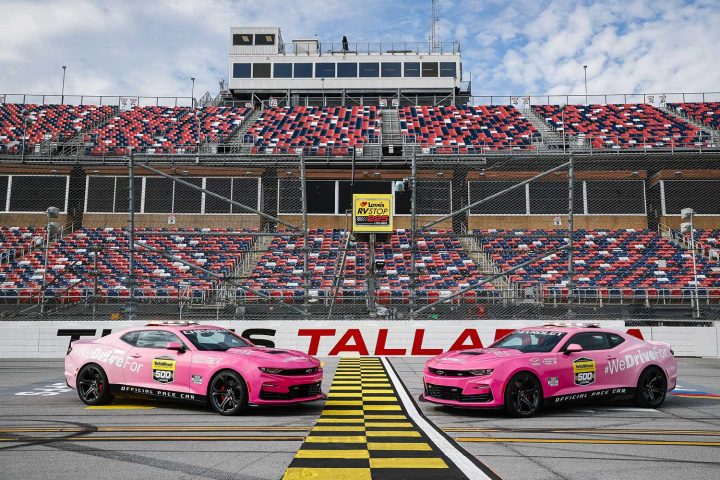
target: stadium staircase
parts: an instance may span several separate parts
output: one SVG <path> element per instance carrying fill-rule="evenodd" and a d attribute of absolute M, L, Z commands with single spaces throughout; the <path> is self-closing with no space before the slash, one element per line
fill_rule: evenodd
<path fill-rule="evenodd" d="M 495 275 L 501 271 L 497 265 L 489 258 L 489 254 L 483 252 L 482 248 L 478 241 L 473 237 L 462 237 L 461 240 L 466 251 L 470 257 L 476 264 L 480 273 L 486 276 Z M 493 285 L 504 292 L 509 291 L 509 283 L 506 278 L 502 277 L 490 282 Z"/>
<path fill-rule="evenodd" d="M 252 147 L 252 143 L 245 143 L 244 140 L 245 135 L 250 127 L 255 123 L 262 113 L 263 112 L 255 108 L 240 126 L 230 137 L 226 143 L 230 149 L 230 153 L 241 154 L 250 154 Z"/>
<path fill-rule="evenodd" d="M 716 146 L 720 145 L 720 131 L 717 130 L 708 125 L 699 122 L 690 116 L 671 108 L 669 108 L 665 105 L 661 105 L 656 108 L 694 126 L 703 131 L 711 133 L 711 144 Z"/>
<path fill-rule="evenodd" d="M 84 153 L 85 142 L 84 138 L 88 133 L 100 128 L 106 124 L 113 118 L 119 114 L 118 110 L 114 110 L 90 125 L 85 129 L 79 132 L 63 145 L 59 146 L 57 153 L 62 156 L 71 156 L 80 155 Z"/>
<path fill-rule="evenodd" d="M 388 152 L 391 146 L 394 150 L 403 145 L 403 140 L 401 134 L 398 110 L 397 108 L 391 109 L 385 108 L 381 110 L 382 125 L 381 132 L 381 142 L 382 152 Z"/>
<path fill-rule="evenodd" d="M 563 151 L 563 137 L 562 132 L 559 132 L 553 128 L 538 114 L 533 109 L 529 108 L 521 111 L 524 116 L 541 134 L 543 139 L 542 144 L 538 146 L 538 150 L 555 151 Z M 568 146 L 572 149 L 577 149 L 578 147 L 577 142 L 572 142 L 568 137 Z"/>

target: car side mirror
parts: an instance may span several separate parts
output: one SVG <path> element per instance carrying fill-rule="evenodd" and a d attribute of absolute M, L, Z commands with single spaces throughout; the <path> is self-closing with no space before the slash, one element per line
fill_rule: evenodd
<path fill-rule="evenodd" d="M 166 345 L 166 349 L 179 351 L 181 353 L 185 351 L 185 348 L 181 343 L 177 342 L 170 342 Z"/>
<path fill-rule="evenodd" d="M 581 352 L 583 349 L 581 345 L 572 343 L 574 344 L 572 344 L 568 345 L 565 350 L 565 354 L 567 354 Z"/>

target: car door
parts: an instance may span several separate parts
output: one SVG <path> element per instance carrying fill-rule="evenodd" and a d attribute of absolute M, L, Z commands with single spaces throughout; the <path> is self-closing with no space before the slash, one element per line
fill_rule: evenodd
<path fill-rule="evenodd" d="M 580 332 L 573 335 L 566 341 L 557 356 L 558 388 L 556 395 L 564 395 L 602 390 L 612 386 L 607 384 L 608 376 L 605 372 L 611 355 L 609 342 L 605 332 L 599 331 L 595 332 Z M 578 344 L 584 349 L 579 352 L 566 352 L 567 347 L 571 344 Z"/>
<path fill-rule="evenodd" d="M 187 348 L 187 344 L 180 339 L 175 333 L 165 330 L 141 330 L 138 335 L 135 346 L 129 353 L 131 359 L 143 365 L 137 372 L 126 372 L 126 380 L 129 385 L 177 392 L 188 392 L 192 354 Z M 184 351 L 170 350 L 165 347 L 172 342 L 176 342 L 186 347 Z"/>

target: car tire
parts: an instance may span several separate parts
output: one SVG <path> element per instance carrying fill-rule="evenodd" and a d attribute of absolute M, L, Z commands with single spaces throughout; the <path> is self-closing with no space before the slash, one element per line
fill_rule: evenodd
<path fill-rule="evenodd" d="M 228 416 L 232 415 L 236 415 L 245 411 L 248 405 L 247 390 L 245 383 L 241 376 L 237 372 L 230 370 L 224 370 L 215 374 L 210 383 L 208 389 L 208 400 L 212 408 L 219 414 Z"/>
<path fill-rule="evenodd" d="M 666 397 L 667 389 L 667 377 L 660 367 L 652 366 L 644 369 L 639 378 L 635 395 L 635 402 L 639 407 L 648 408 L 657 408 L 663 403 Z"/>
<path fill-rule="evenodd" d="M 541 384 L 537 377 L 529 372 L 525 371 L 514 374 L 506 385 L 504 403 L 506 412 L 511 416 L 523 418 L 532 416 L 540 410 L 543 402 L 543 397 Z"/>
<path fill-rule="evenodd" d="M 84 366 L 79 370 L 76 379 L 76 388 L 79 398 L 86 404 L 91 406 L 108 404 L 112 401 L 113 397 L 110 391 L 110 385 L 106 373 L 99 365 L 90 363 Z"/>

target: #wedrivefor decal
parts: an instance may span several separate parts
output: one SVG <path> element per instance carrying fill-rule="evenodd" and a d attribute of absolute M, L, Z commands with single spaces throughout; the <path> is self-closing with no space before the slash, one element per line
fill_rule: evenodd
<path fill-rule="evenodd" d="M 174 358 L 170 356 L 155 357 L 152 362 L 153 380 L 163 384 L 172 383 L 174 380 L 174 375 L 176 367 L 176 362 Z"/>
<path fill-rule="evenodd" d="M 581 386 L 591 385 L 595 382 L 596 372 L 596 365 L 594 360 L 586 357 L 582 357 L 573 361 L 574 383 Z"/>

